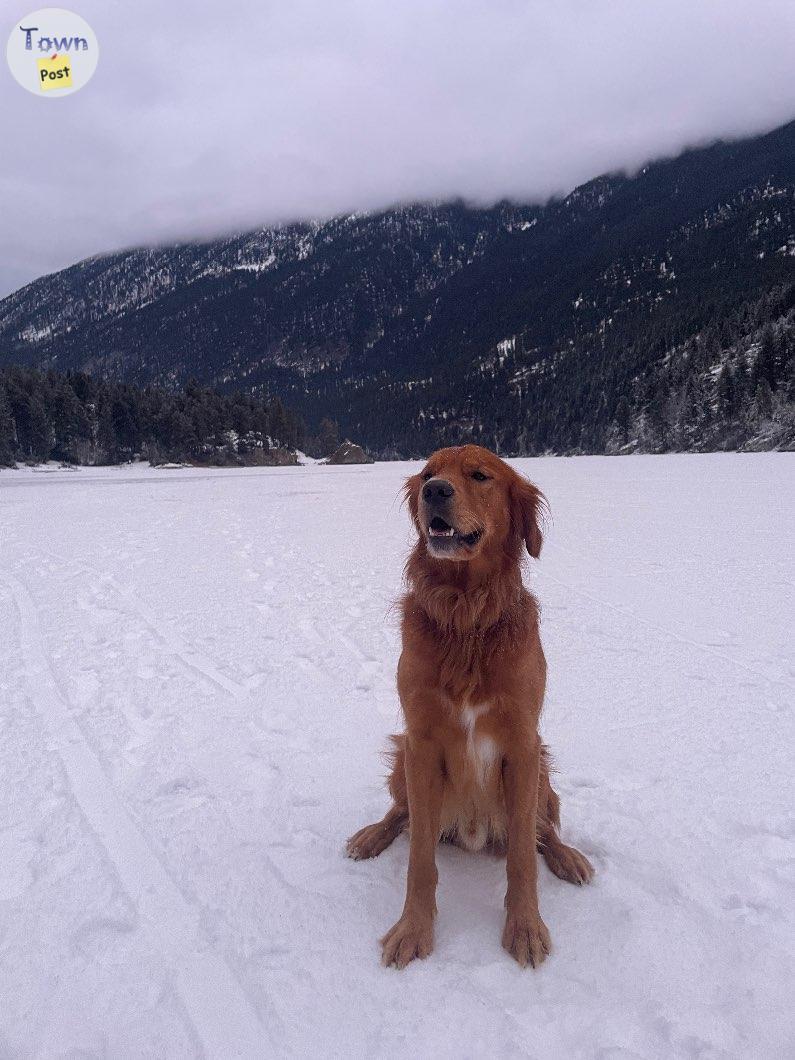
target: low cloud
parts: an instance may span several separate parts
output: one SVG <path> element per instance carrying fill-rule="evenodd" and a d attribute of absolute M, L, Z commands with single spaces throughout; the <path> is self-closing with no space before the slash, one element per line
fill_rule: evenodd
<path fill-rule="evenodd" d="M 481 204 L 507 197 L 534 202 L 565 191 L 608 169 L 632 168 L 690 145 L 762 131 L 795 117 L 795 4 L 782 0 L 562 0 L 518 3 L 513 0 L 363 0 L 162 4 L 147 0 L 125 5 L 102 0 L 69 0 L 70 7 L 90 22 L 101 44 L 98 73 L 85 89 L 59 100 L 37 98 L 0 73 L 2 232 L 0 236 L 0 293 L 91 254 L 137 245 L 209 236 L 278 221 L 377 208 L 401 201 L 461 196 Z M 3 3 L 8 33 L 28 11 Z"/>

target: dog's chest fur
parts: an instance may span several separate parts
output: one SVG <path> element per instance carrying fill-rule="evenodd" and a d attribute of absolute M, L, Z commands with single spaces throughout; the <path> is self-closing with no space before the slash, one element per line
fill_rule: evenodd
<path fill-rule="evenodd" d="M 481 786 L 485 783 L 489 771 L 496 761 L 498 754 L 498 748 L 493 738 L 486 734 L 477 732 L 477 725 L 478 719 L 487 714 L 490 708 L 488 704 L 471 705 L 466 703 L 461 709 L 460 716 L 460 723 L 466 735 L 467 753 L 476 777 Z"/>
<path fill-rule="evenodd" d="M 489 843 L 502 843 L 505 833 L 505 818 L 501 771 L 502 751 L 484 723 L 490 710 L 489 703 L 465 703 L 456 710 L 456 726 L 463 736 L 450 751 L 447 763 L 448 779 L 443 800 L 442 833 L 469 850 L 480 850 Z"/>

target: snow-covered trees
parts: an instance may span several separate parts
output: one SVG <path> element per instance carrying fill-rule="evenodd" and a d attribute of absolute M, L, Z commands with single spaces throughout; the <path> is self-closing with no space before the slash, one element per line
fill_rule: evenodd
<path fill-rule="evenodd" d="M 75 463 L 108 464 L 143 456 L 153 461 L 174 460 L 202 463 L 260 463 L 280 448 L 295 448 L 303 443 L 303 422 L 278 401 L 243 394 L 221 395 L 208 388 L 189 383 L 184 392 L 173 393 L 152 387 L 141 389 L 130 385 L 96 379 L 82 373 L 63 374 L 18 368 L 0 369 L 0 465 L 21 461 L 62 460 Z"/>

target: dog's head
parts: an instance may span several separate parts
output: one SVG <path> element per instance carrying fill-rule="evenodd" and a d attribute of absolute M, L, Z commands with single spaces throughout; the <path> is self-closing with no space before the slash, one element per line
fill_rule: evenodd
<path fill-rule="evenodd" d="M 535 559 L 540 555 L 542 540 L 540 521 L 545 502 L 539 490 L 490 451 L 474 444 L 459 447 L 442 449 L 432 454 L 422 472 L 407 479 L 405 490 L 411 516 L 431 558 L 441 560 L 469 561 L 479 556 L 504 554 L 517 559 L 523 544 Z"/>

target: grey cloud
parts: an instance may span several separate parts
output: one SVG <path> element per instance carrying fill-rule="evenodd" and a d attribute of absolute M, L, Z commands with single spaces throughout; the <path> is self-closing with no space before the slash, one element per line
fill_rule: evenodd
<path fill-rule="evenodd" d="M 281 220 L 377 208 L 399 201 L 460 196 L 481 204 L 504 198 L 542 201 L 608 169 L 632 168 L 688 145 L 762 131 L 795 116 L 795 4 L 782 0 L 555 0 L 521 3 L 504 0 L 300 0 L 293 2 L 170 3 L 67 0 L 96 30 L 102 51 L 97 74 L 83 91 L 59 100 L 37 99 L 0 71 L 2 229 L 0 238 L 0 292 L 93 253 L 174 239 L 198 238 Z M 7 30 L 26 11 L 2 0 Z"/>

